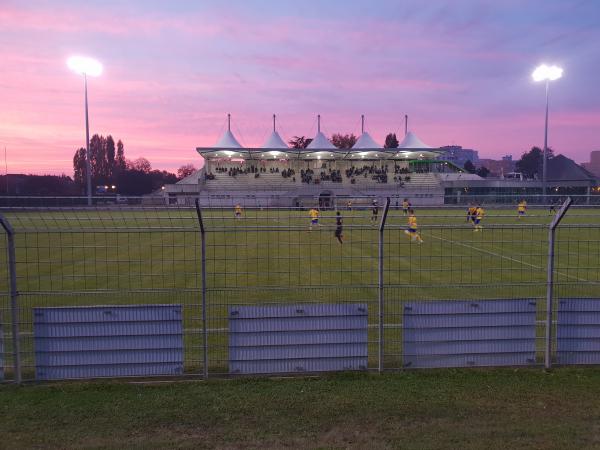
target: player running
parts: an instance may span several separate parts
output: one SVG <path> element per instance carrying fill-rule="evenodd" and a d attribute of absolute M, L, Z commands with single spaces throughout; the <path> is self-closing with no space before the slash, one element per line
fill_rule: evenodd
<path fill-rule="evenodd" d="M 378 214 L 378 207 L 377 200 L 373 200 L 372 205 L 372 211 L 371 222 L 375 223 L 377 222 Z"/>
<path fill-rule="evenodd" d="M 467 216 L 466 221 L 469 222 L 471 222 L 470 221 L 474 223 L 476 216 L 477 211 L 477 207 L 471 204 L 470 204 L 467 212 Z"/>
<path fill-rule="evenodd" d="M 318 210 L 314 208 L 313 207 L 310 211 L 309 209 L 309 215 L 311 219 L 311 222 L 309 228 L 312 232 L 313 225 L 318 227 L 319 223 L 319 216 L 320 214 Z"/>
<path fill-rule="evenodd" d="M 336 225 L 335 236 L 341 245 L 342 243 L 343 245 L 343 220 L 340 212 L 338 211 L 337 210 L 336 217 Z"/>
<path fill-rule="evenodd" d="M 408 200 L 408 198 L 404 198 L 403 202 L 402 203 L 403 214 L 405 217 L 408 213 L 410 206 L 411 208 L 411 204 Z"/>
<path fill-rule="evenodd" d="M 477 206 L 476 211 L 475 218 L 473 221 L 474 229 L 474 233 L 483 229 L 483 225 L 482 227 L 481 222 L 485 214 L 484 210 L 481 206 Z"/>
<path fill-rule="evenodd" d="M 409 208 L 408 213 L 409 214 L 408 219 L 408 229 L 404 231 L 411 239 L 411 242 L 417 241 L 420 245 L 424 242 L 421 237 L 418 231 L 417 220 L 416 216 L 414 214 L 414 210 L 411 208 Z"/>
<path fill-rule="evenodd" d="M 240 204 L 236 204 L 234 208 L 234 214 L 236 219 L 240 219 L 242 215 L 243 210 Z"/>
<path fill-rule="evenodd" d="M 527 207 L 527 203 L 523 198 L 518 204 L 517 210 L 518 212 L 518 219 L 520 219 L 525 216 Z"/>

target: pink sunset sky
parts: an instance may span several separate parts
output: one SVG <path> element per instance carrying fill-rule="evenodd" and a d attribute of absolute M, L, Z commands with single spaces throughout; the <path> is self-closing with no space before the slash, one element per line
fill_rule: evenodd
<path fill-rule="evenodd" d="M 68 70 L 65 59 L 74 54 L 94 56 L 104 64 L 104 74 L 89 81 L 90 131 L 124 140 L 127 159 L 145 156 L 155 168 L 173 171 L 185 163 L 203 165 L 194 148 L 214 144 L 226 126 L 226 113 L 232 113 L 232 131 L 244 146 L 260 146 L 271 131 L 271 114 L 277 113 L 280 133 L 287 140 L 296 135 L 314 136 L 317 112 L 321 114 L 324 133 L 360 133 L 360 114 L 366 114 L 367 129 L 380 144 L 388 132 L 403 133 L 403 116 L 408 113 L 410 129 L 431 146 L 455 144 L 478 150 L 482 158 L 498 158 L 507 153 L 518 158 L 523 151 L 543 144 L 544 118 L 544 86 L 531 81 L 531 71 L 542 62 L 560 64 L 565 76 L 551 85 L 549 146 L 580 163 L 588 160 L 590 151 L 600 149 L 600 91 L 598 80 L 600 69 L 600 2 L 551 0 L 455 1 L 186 1 L 0 1 L 0 145 L 7 148 L 9 173 L 72 173 L 72 157 L 77 148 L 85 145 L 82 78 Z"/>

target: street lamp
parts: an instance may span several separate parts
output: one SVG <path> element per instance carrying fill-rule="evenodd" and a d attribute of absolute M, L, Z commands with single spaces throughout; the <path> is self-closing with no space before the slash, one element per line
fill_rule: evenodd
<path fill-rule="evenodd" d="M 556 80 L 562 77 L 563 69 L 555 65 L 550 66 L 543 64 L 536 68 L 532 75 L 533 80 L 537 82 L 545 81 L 546 95 L 545 126 L 543 157 L 543 171 L 542 178 L 543 198 L 545 204 L 546 202 L 547 178 L 547 157 L 548 149 L 547 145 L 548 131 L 548 114 L 549 82 Z"/>
<path fill-rule="evenodd" d="M 97 77 L 101 75 L 103 68 L 101 63 L 92 58 L 80 56 L 73 56 L 67 59 L 67 66 L 74 72 L 84 76 L 85 104 L 86 143 L 86 177 L 87 191 L 88 205 L 92 206 L 91 166 L 90 163 L 89 127 L 88 112 L 87 85 L 87 76 Z"/>

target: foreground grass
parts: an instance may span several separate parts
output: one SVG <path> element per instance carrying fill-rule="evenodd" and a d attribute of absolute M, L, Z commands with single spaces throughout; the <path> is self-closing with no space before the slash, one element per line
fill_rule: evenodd
<path fill-rule="evenodd" d="M 102 383 L 74 383 L 0 387 L 0 448 L 44 447 L 155 448 L 159 447 L 236 448 L 571 448 L 600 447 L 600 369 L 561 369 L 548 373 L 537 370 L 503 370 L 470 370 L 414 371 L 380 376 L 372 374 L 343 374 L 316 378 L 275 380 L 261 379 L 216 380 L 158 384 Z"/>

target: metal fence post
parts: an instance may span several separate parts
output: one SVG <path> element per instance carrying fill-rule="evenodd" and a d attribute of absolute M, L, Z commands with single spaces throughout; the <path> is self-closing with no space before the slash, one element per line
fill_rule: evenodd
<path fill-rule="evenodd" d="M 389 209 L 390 203 L 390 198 L 387 196 L 379 227 L 378 270 L 378 318 L 379 322 L 378 351 L 378 371 L 383 373 L 384 365 L 383 361 L 384 357 L 384 258 L 384 230 Z"/>
<path fill-rule="evenodd" d="M 205 230 L 198 197 L 195 200 L 196 211 L 199 223 L 201 236 L 201 279 L 202 283 L 201 290 L 202 314 L 203 340 L 203 376 L 206 380 L 208 377 L 208 335 L 207 324 L 206 301 L 206 241 Z"/>
<path fill-rule="evenodd" d="M 9 281 L 11 312 L 13 349 L 14 371 L 15 381 L 18 385 L 22 382 L 21 366 L 19 320 L 19 313 L 16 266 L 16 260 L 14 234 L 14 230 L 9 221 L 0 213 L 0 223 L 7 234 L 7 246 L 9 273 Z"/>
<path fill-rule="evenodd" d="M 551 352 L 553 304 L 554 272 L 555 240 L 555 230 L 572 203 L 572 199 L 568 197 L 554 217 L 549 227 L 547 274 L 546 305 L 546 323 L 545 346 L 545 369 L 551 369 Z"/>

